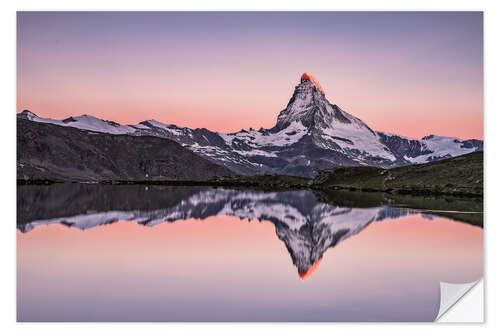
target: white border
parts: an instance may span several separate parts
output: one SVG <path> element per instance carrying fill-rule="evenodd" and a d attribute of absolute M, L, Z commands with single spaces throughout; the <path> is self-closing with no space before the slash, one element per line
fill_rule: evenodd
<path fill-rule="evenodd" d="M 498 211 L 495 206 L 494 186 L 500 185 L 498 173 L 500 169 L 497 158 L 500 154 L 498 120 L 500 109 L 498 98 L 500 93 L 499 70 L 500 54 L 499 50 L 500 18 L 498 1 L 440 1 L 436 0 L 402 1 L 333 1 L 295 0 L 282 1 L 260 0 L 244 3 L 233 1 L 183 1 L 179 2 L 157 1 L 131 1 L 127 0 L 115 1 L 90 0 L 69 2 L 60 0 L 30 1 L 5 1 L 1 3 L 0 19 L 3 49 L 0 53 L 1 60 L 1 102 L 0 121 L 4 162 L 0 165 L 3 182 L 1 200 L 5 218 L 0 222 L 2 239 L 0 241 L 3 271 L 0 275 L 0 320 L 2 331 L 8 332 L 16 330 L 42 332 L 67 332 L 67 330 L 78 332 L 109 330 L 118 329 L 123 332 L 134 332 L 138 330 L 159 331 L 163 332 L 167 329 L 224 332 L 285 329 L 289 332 L 309 330 L 330 332 L 335 329 L 354 331 L 362 329 L 384 332 L 399 332 L 403 329 L 409 332 L 440 329 L 458 331 L 485 328 L 499 330 L 498 305 L 498 264 L 493 263 L 498 247 L 500 234 L 498 226 L 500 222 Z M 15 14 L 16 10 L 367 10 L 484 10 L 485 30 L 485 139 L 486 154 L 485 239 L 488 254 L 485 258 L 485 288 L 487 292 L 485 310 L 486 325 L 434 324 L 391 324 L 214 324 L 123 324 L 118 323 L 102 324 L 19 324 L 15 322 L 16 303 L 15 274 L 16 268 L 14 223 L 16 202 L 15 195 L 15 85 L 16 75 L 15 62 L 16 42 L 15 33 L 16 29 Z"/>

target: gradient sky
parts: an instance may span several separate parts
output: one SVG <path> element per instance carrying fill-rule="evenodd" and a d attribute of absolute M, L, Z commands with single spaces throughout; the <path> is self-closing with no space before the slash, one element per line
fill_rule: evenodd
<path fill-rule="evenodd" d="M 17 113 L 27 108 L 40 116 L 60 119 L 73 115 L 88 114 L 122 123 L 135 123 L 149 119 L 191 127 L 205 127 L 212 130 L 230 132 L 249 128 L 272 127 L 280 110 L 286 106 L 303 72 L 310 72 L 319 80 L 329 101 L 363 120 L 374 129 L 415 137 L 433 134 L 483 139 L 483 16 L 481 12 L 411 13 L 357 12 L 219 13 L 175 12 L 171 13 L 125 12 L 54 13 L 19 12 L 17 23 Z"/>

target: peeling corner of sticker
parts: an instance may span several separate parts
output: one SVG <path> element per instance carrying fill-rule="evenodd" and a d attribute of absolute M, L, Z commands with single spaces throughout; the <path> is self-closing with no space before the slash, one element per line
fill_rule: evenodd
<path fill-rule="evenodd" d="M 456 284 L 452 283 L 440 282 L 440 306 L 438 314 L 435 320 L 437 321 L 447 312 L 465 295 L 481 280 L 476 280 L 476 281 L 469 283 Z"/>

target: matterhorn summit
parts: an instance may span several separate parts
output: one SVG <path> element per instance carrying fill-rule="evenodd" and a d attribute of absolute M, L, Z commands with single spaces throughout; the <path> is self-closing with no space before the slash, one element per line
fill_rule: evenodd
<path fill-rule="evenodd" d="M 355 124 L 359 127 L 370 132 L 375 135 L 371 129 L 359 119 L 343 111 L 336 105 L 331 103 L 327 100 L 323 90 L 317 79 L 310 74 L 306 72 L 301 77 L 300 83 L 296 86 L 293 94 L 286 108 L 279 113 L 276 127 L 280 128 L 285 128 L 295 121 L 299 121 L 308 128 L 316 127 L 324 129 L 338 127 L 342 127 L 342 124 Z M 343 125 L 344 127 L 350 125 Z"/>
<path fill-rule="evenodd" d="M 324 95 L 324 91 L 321 86 L 318 80 L 311 74 L 307 72 L 306 72 L 302 74 L 301 78 L 301 82 L 309 80 L 307 81 L 309 81 L 313 83 L 319 91 L 320 90 Z"/>
<path fill-rule="evenodd" d="M 313 143 L 319 148 L 334 150 L 345 154 L 355 161 L 362 163 L 362 159 L 373 158 L 382 163 L 395 161 L 396 157 L 380 141 L 378 135 L 361 120 L 344 111 L 336 105 L 328 101 L 317 79 L 307 72 L 301 76 L 301 81 L 297 86 L 286 108 L 280 112 L 276 126 L 279 130 L 286 128 L 295 122 L 299 122 L 308 129 L 308 133 L 312 138 Z"/>

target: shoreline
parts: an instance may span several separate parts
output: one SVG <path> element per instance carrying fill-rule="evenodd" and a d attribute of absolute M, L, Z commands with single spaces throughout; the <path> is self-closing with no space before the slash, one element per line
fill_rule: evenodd
<path fill-rule="evenodd" d="M 237 179 L 193 180 L 115 180 L 93 181 L 64 181 L 45 179 L 37 179 L 29 180 L 17 179 L 17 186 L 42 185 L 50 185 L 64 183 L 84 184 L 107 185 L 134 185 L 157 186 L 201 186 L 268 190 L 300 190 L 323 191 L 342 191 L 368 193 L 381 193 L 403 195 L 428 196 L 450 196 L 466 198 L 483 198 L 483 193 L 478 193 L 461 190 L 453 192 L 446 192 L 430 188 L 420 187 L 422 188 L 392 188 L 380 189 L 367 187 L 363 187 L 332 185 L 322 185 L 314 184 L 312 180 L 303 179 L 301 182 L 294 182 L 276 181 L 266 182 L 243 178 Z"/>

